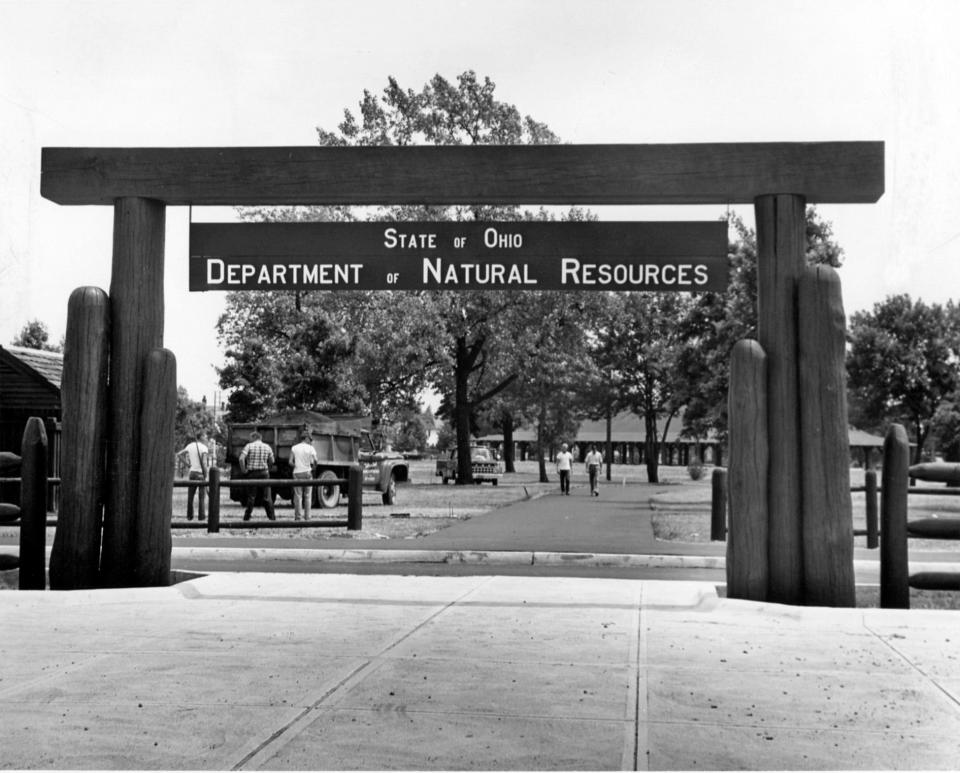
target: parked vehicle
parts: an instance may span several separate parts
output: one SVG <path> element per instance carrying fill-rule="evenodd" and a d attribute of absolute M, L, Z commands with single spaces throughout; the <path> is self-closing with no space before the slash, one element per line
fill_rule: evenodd
<path fill-rule="evenodd" d="M 503 473 L 503 467 L 502 462 L 498 460 L 492 449 L 484 446 L 471 446 L 470 451 L 472 476 L 474 483 L 478 484 L 487 481 L 496 487 Z M 458 469 L 457 451 L 455 448 L 446 459 L 438 459 L 436 463 L 436 476 L 441 477 L 444 484 L 450 481 L 456 482 Z"/>
<path fill-rule="evenodd" d="M 397 483 L 409 482 L 409 465 L 400 455 L 375 449 L 370 431 L 364 427 L 369 422 L 361 418 L 331 418 L 315 412 L 299 411 L 269 417 L 257 422 L 228 424 L 226 461 L 230 464 L 232 478 L 241 478 L 238 457 L 254 429 L 261 434 L 261 439 L 273 449 L 276 466 L 270 470 L 270 478 L 280 479 L 293 478 L 289 450 L 300 441 L 304 431 L 310 431 L 319 462 L 315 474 L 316 479 L 332 481 L 314 487 L 313 504 L 328 508 L 336 507 L 347 492 L 346 480 L 351 466 L 360 463 L 363 473 L 363 487 L 381 492 L 383 504 L 394 504 L 397 494 Z M 271 491 L 280 499 L 291 500 L 292 486 L 274 486 Z M 242 503 L 245 498 L 245 490 L 234 486 L 230 491 L 231 500 Z"/>

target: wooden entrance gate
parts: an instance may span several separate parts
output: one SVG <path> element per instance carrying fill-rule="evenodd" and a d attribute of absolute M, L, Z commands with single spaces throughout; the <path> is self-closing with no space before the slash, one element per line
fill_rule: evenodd
<path fill-rule="evenodd" d="M 160 584 L 169 565 L 169 528 L 164 541 L 163 513 L 145 506 L 144 488 L 164 488 L 166 481 L 154 481 L 143 454 L 157 442 L 142 443 L 142 434 L 156 432 L 151 416 L 167 401 L 143 389 L 145 369 L 152 368 L 163 382 L 173 356 L 162 353 L 164 304 L 163 293 L 165 208 L 170 205 L 578 204 L 753 204 L 756 214 L 759 259 L 759 344 L 766 356 L 766 417 L 769 470 L 765 483 L 768 539 L 766 598 L 795 604 L 806 600 L 804 541 L 816 541 L 817 534 L 804 535 L 803 480 L 816 481 L 820 472 L 802 470 L 798 358 L 797 291 L 805 266 L 805 207 L 807 203 L 874 203 L 884 192 L 883 142 L 820 142 L 808 143 L 394 147 L 114 148 L 44 148 L 42 158 L 41 195 L 63 205 L 111 205 L 115 212 L 112 275 L 109 297 L 86 291 L 92 311 L 76 312 L 88 320 L 83 335 L 97 335 L 109 316 L 109 425 L 106 498 L 100 571 L 103 584 Z M 86 422 L 107 387 L 76 391 L 79 402 L 67 404 L 65 383 L 63 456 L 89 458 L 90 440 L 84 432 L 70 434 L 67 422 Z M 90 470 L 63 469 L 63 497 L 91 496 L 75 476 L 89 476 Z M 75 377 L 96 380 L 98 363 L 77 363 Z M 82 584 L 90 572 L 64 571 L 64 585 Z M 63 561 L 79 560 L 76 549 L 64 549 Z"/>

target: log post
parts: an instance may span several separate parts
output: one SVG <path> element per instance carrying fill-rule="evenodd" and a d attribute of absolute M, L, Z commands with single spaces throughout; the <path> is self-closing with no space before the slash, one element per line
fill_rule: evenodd
<path fill-rule="evenodd" d="M 347 525 L 348 530 L 356 531 L 362 529 L 362 487 L 363 477 L 362 468 L 355 464 L 350 466 L 348 473 L 348 502 Z"/>
<path fill-rule="evenodd" d="M 729 424 L 729 456 L 728 471 L 729 517 L 726 569 L 728 597 L 762 601 L 768 597 L 769 581 L 768 556 L 768 480 L 769 454 L 768 450 L 767 359 L 762 348 L 755 340 L 740 340 L 732 350 L 728 404 Z"/>
<path fill-rule="evenodd" d="M 712 471 L 711 484 L 711 541 L 723 541 L 726 535 L 727 498 L 727 480 L 728 474 L 726 469 L 716 468 Z"/>
<path fill-rule="evenodd" d="M 904 426 L 892 423 L 885 437 L 883 452 L 881 486 L 880 581 L 880 604 L 882 608 L 910 608 L 907 536 L 907 511 L 909 455 L 909 443 Z"/>
<path fill-rule="evenodd" d="M 869 469 L 864 473 L 865 487 L 866 535 L 867 549 L 877 549 L 879 545 L 879 521 L 877 472 L 873 469 Z"/>
<path fill-rule="evenodd" d="M 161 202 L 138 198 L 121 198 L 115 202 L 113 255 L 111 287 L 110 434 L 108 441 L 108 475 L 101 564 L 101 581 L 108 586 L 119 586 L 132 583 L 135 575 L 135 539 L 137 515 L 140 438 L 143 391 L 143 369 L 150 350 L 162 346 L 163 332 L 164 235 L 165 207 Z"/>
<path fill-rule="evenodd" d="M 22 440 L 20 499 L 21 516 L 19 549 L 20 555 L 19 590 L 46 590 L 46 529 L 47 507 L 46 501 L 47 487 L 47 437 L 42 418 L 30 417 L 26 424 Z"/>
<path fill-rule="evenodd" d="M 66 590 L 97 587 L 98 581 L 102 525 L 103 490 L 107 417 L 107 383 L 109 364 L 109 298 L 103 290 L 93 287 L 82 287 L 74 291 L 69 298 L 61 393 L 63 415 L 61 445 L 61 502 L 50 561 L 50 588 Z"/>
<path fill-rule="evenodd" d="M 797 360 L 797 281 L 805 266 L 805 200 L 803 196 L 790 194 L 760 195 L 755 200 L 758 259 L 758 340 L 767 358 L 768 384 L 767 388 L 769 468 L 768 504 L 769 570 L 769 600 L 780 603 L 799 604 L 803 599 L 803 578 L 800 438 Z"/>
<path fill-rule="evenodd" d="M 219 533 L 220 523 L 220 491 L 221 471 L 219 467 L 215 464 L 210 467 L 209 473 L 208 504 L 208 520 L 207 533 Z"/>
<path fill-rule="evenodd" d="M 828 266 L 809 266 L 801 275 L 798 287 L 798 332 L 801 458 L 804 600 L 806 604 L 818 606 L 852 607 L 856 605 L 853 557 L 853 521 L 849 469 L 849 429 L 846 398 L 846 328 L 840 280 L 836 271 Z"/>
<path fill-rule="evenodd" d="M 134 584 L 144 586 L 166 586 L 170 584 L 172 541 L 171 530 L 175 448 L 174 430 L 177 402 L 176 363 L 173 353 L 165 349 L 155 349 L 148 356 L 144 371 L 144 396 L 140 427 L 140 465 L 138 487 L 138 505 L 135 535 L 135 547 Z"/>

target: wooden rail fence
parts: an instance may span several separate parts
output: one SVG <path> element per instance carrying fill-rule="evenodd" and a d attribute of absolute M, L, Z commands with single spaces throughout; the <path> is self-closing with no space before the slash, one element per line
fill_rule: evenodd
<path fill-rule="evenodd" d="M 908 519 L 907 497 L 913 495 L 960 496 L 960 488 L 935 488 L 909 485 L 911 479 L 960 483 L 960 465 L 909 465 L 909 444 L 905 430 L 901 425 L 893 424 L 885 437 L 882 476 L 879 484 L 876 470 L 865 470 L 863 486 L 850 488 L 851 493 L 865 493 L 866 528 L 852 531 L 855 536 L 866 536 L 867 549 L 880 549 L 881 608 L 909 608 L 909 588 L 960 592 L 960 572 L 921 572 L 910 575 L 908 565 L 908 538 L 960 540 L 960 517 Z M 729 495 L 726 471 L 717 468 L 714 472 L 711 505 L 711 540 L 718 541 L 728 540 L 728 585 L 732 580 L 746 594 L 752 587 L 751 577 L 758 575 L 757 565 L 739 561 L 740 573 L 730 573 L 730 555 L 742 549 L 734 542 L 735 530 L 727 534 L 726 513 Z M 762 535 L 755 522 L 741 517 L 733 526 L 738 526 L 755 536 Z M 749 497 L 746 501 L 756 502 L 757 497 Z M 740 534 L 741 541 L 748 538 Z"/>
<path fill-rule="evenodd" d="M 24 590 L 42 590 L 46 588 L 46 527 L 54 527 L 58 534 L 71 524 L 64 515 L 71 512 L 69 506 L 61 510 L 57 518 L 48 519 L 47 497 L 48 488 L 62 486 L 62 479 L 47 477 L 47 438 L 42 420 L 31 416 L 26 425 L 20 455 L 10 452 L 0 452 L 0 482 L 20 484 L 20 504 L 0 503 L 0 524 L 20 526 L 19 556 L 0 554 L 0 570 L 19 569 L 19 589 Z M 250 488 L 266 486 L 289 486 L 347 485 L 347 517 L 343 519 L 313 519 L 309 521 L 240 520 L 224 522 L 221 517 L 221 470 L 211 467 L 208 480 L 172 479 L 172 488 L 206 488 L 208 499 L 208 513 L 206 521 L 172 520 L 171 503 L 162 502 L 156 506 L 168 515 L 160 520 L 173 528 L 203 528 L 209 533 L 218 533 L 221 528 L 279 528 L 344 527 L 348 530 L 360 530 L 362 526 L 362 470 L 358 464 L 349 469 L 347 478 L 302 480 L 282 479 L 234 479 L 229 481 L 230 488 Z M 161 584 L 154 575 L 169 571 L 169 567 L 164 565 L 154 567 L 146 563 L 144 571 L 149 573 L 156 584 Z M 52 578 L 57 569 L 53 553 L 51 559 L 51 587 L 55 587 Z M 68 561 L 59 566 L 61 572 L 71 572 Z M 94 578 L 87 578 L 88 587 L 94 587 Z M 55 533 L 54 553 L 58 547 Z"/>

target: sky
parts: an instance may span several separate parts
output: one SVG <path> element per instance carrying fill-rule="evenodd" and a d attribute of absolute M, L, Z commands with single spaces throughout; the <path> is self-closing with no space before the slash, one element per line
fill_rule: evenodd
<path fill-rule="evenodd" d="M 871 308 L 889 295 L 905 293 L 933 304 L 960 297 L 960 4 L 952 0 L 725 0 L 551 0 L 419 1 L 235 0 L 0 0 L 0 344 L 8 344 L 29 320 L 45 321 L 55 342 L 64 335 L 68 294 L 79 285 L 110 286 L 113 211 L 109 206 L 60 206 L 39 197 L 41 147 L 315 145 L 317 126 L 334 131 L 347 107 L 355 112 L 365 89 L 379 94 L 393 75 L 403 88 L 418 90 L 437 72 L 452 81 L 467 69 L 496 82 L 496 97 L 547 125 L 566 143 L 651 143 L 874 140 L 885 142 L 885 193 L 877 204 L 819 206 L 847 257 L 840 272 L 847 315 Z M 189 221 L 232 220 L 230 209 L 169 207 L 166 220 L 165 345 L 177 355 L 178 379 L 194 399 L 217 397 L 217 366 L 224 362 L 214 334 L 224 295 L 187 291 Z M 714 219 L 723 213 L 716 207 L 593 207 L 601 219 Z M 750 207 L 736 210 L 752 223 Z"/>

